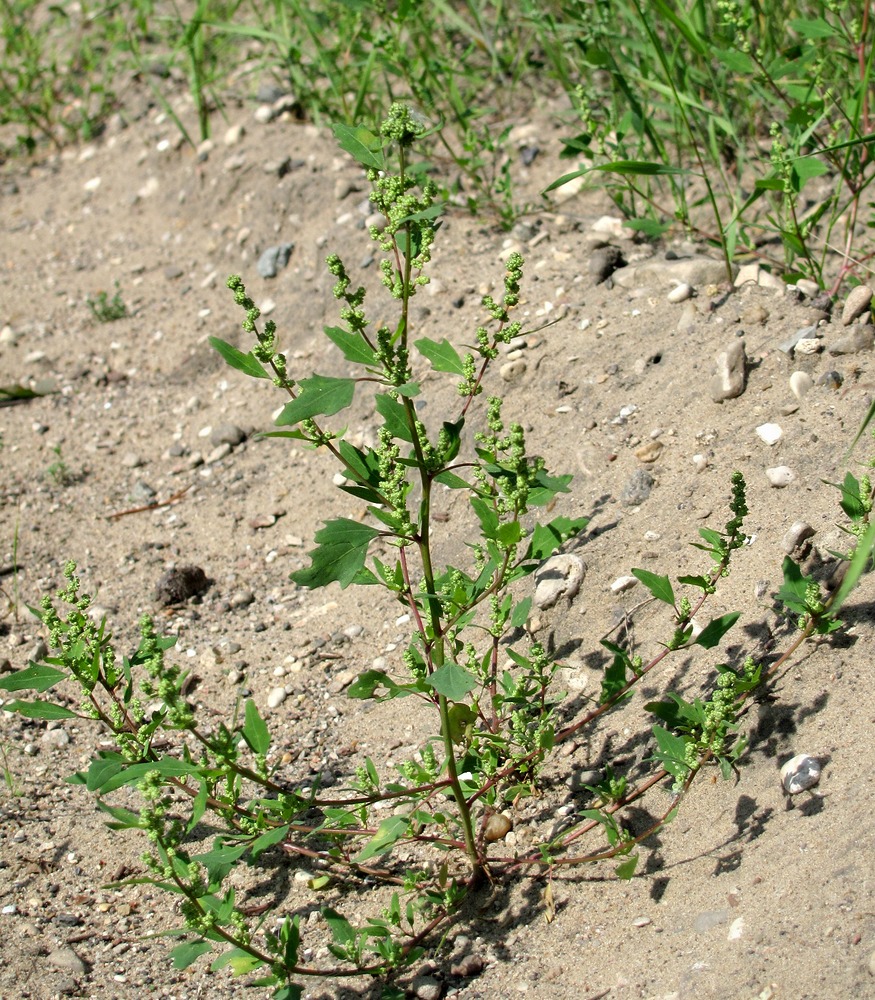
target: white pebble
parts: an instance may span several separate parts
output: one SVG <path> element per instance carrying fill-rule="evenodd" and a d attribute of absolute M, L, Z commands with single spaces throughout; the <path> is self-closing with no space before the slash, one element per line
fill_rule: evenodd
<path fill-rule="evenodd" d="M 287 694 L 284 687 L 275 687 L 269 692 L 267 700 L 268 707 L 273 708 L 277 708 L 285 701 Z"/>
<path fill-rule="evenodd" d="M 621 576 L 612 582 L 610 586 L 611 591 L 615 594 L 624 592 L 635 586 L 638 582 L 637 578 L 633 576 Z"/>
<path fill-rule="evenodd" d="M 691 297 L 693 293 L 693 287 L 686 283 L 679 283 L 667 294 L 667 300 L 671 303 L 680 303 L 685 301 Z"/>
<path fill-rule="evenodd" d="M 778 442 L 784 433 L 778 424 L 772 423 L 766 423 L 756 427 L 756 432 L 760 439 L 768 445 L 772 446 Z"/>
<path fill-rule="evenodd" d="M 791 390 L 796 398 L 801 401 L 812 387 L 814 383 L 810 375 L 802 371 L 794 371 L 791 375 L 789 381 Z"/>
<path fill-rule="evenodd" d="M 787 761 L 781 769 L 781 779 L 783 787 L 788 794 L 793 795 L 813 787 L 819 782 L 821 773 L 821 765 L 816 759 L 806 754 L 800 754 Z"/>
<path fill-rule="evenodd" d="M 743 935 L 745 922 L 743 915 L 734 920 L 730 926 L 727 936 L 727 940 L 731 941 L 740 939 Z"/>
<path fill-rule="evenodd" d="M 787 486 L 795 479 L 795 475 L 789 467 L 785 466 L 780 466 L 766 469 L 766 475 L 771 485 L 776 488 L 782 488 Z"/>

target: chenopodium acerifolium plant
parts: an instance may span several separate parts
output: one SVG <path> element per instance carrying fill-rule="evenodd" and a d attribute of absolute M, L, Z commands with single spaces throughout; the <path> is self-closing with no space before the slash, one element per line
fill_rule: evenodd
<path fill-rule="evenodd" d="M 296 584 L 312 588 L 334 583 L 380 585 L 394 593 L 415 622 L 415 637 L 403 655 L 407 676 L 399 684 L 383 672 L 367 671 L 350 689 L 352 697 L 386 699 L 416 695 L 435 707 L 440 738 L 423 749 L 423 761 L 406 764 L 403 777 L 428 786 L 443 775 L 454 809 L 416 817 L 396 816 L 385 822 L 366 856 L 384 852 L 424 821 L 464 846 L 475 883 L 484 869 L 483 843 L 490 809 L 499 799 L 497 784 L 486 790 L 481 818 L 474 816 L 469 800 L 498 772 L 513 766 L 519 777 L 532 775 L 553 741 L 553 713 L 548 691 L 555 669 L 536 642 L 523 653 L 504 648 L 505 636 L 526 623 L 532 599 L 515 600 L 509 586 L 535 570 L 556 549 L 587 526 L 588 518 L 557 517 L 546 523 L 528 524 L 530 511 L 544 507 L 568 487 L 571 477 L 549 475 L 542 459 L 528 456 L 522 426 L 504 421 L 500 396 L 488 396 L 484 429 L 473 436 L 473 448 L 463 448 L 467 418 L 501 346 L 521 332 L 511 315 L 518 302 L 524 260 L 516 253 L 507 258 L 502 296 L 483 299 L 490 323 L 475 330 L 469 350 L 462 355 L 447 339 L 414 338 L 409 304 L 425 283 L 440 212 L 434 185 L 407 160 L 410 147 L 426 128 L 405 105 L 393 105 L 378 137 L 362 127 L 335 126 L 340 144 L 364 165 L 373 186 L 371 201 L 387 222 L 370 233 L 382 252 L 381 281 L 398 304 L 399 318 L 394 329 L 384 325 L 372 330 L 365 311 L 365 289 L 354 286 L 342 259 L 334 253 L 327 260 L 345 326 L 328 328 L 325 333 L 362 374 L 341 378 L 317 375 L 293 381 L 277 348 L 274 323 L 257 330 L 258 311 L 237 276 L 228 281 L 258 342 L 248 356 L 218 341 L 216 345 L 232 365 L 250 373 L 256 365 L 292 396 L 275 423 L 295 429 L 277 433 L 332 451 L 347 481 L 342 489 L 368 504 L 368 520 L 333 519 L 318 530 L 310 566 L 291 575 Z M 440 566 L 437 560 L 433 518 L 434 491 L 445 489 L 464 491 L 480 529 L 470 567 Z M 358 386 L 373 385 L 376 411 L 382 421 L 374 448 L 357 447 L 329 428 L 325 421 L 350 405 Z M 458 409 L 438 427 L 426 428 L 414 403 L 422 390 L 415 373 L 424 367 L 458 378 Z M 358 777 L 363 790 L 378 791 L 379 781 L 368 769 Z M 396 554 L 385 561 L 369 551 L 378 538 Z M 508 655 L 519 668 L 518 676 L 500 667 Z M 388 169 L 389 150 L 398 155 L 398 171 Z M 487 635 L 486 644 L 471 641 L 468 634 Z"/>
<path fill-rule="evenodd" d="M 434 712 L 434 734 L 389 776 L 366 757 L 341 790 L 330 792 L 279 777 L 270 729 L 251 698 L 228 724 L 204 723 L 185 697 L 186 674 L 165 658 L 176 640 L 158 636 L 149 617 L 142 619 L 140 648 L 130 657 L 118 656 L 106 627 L 93 621 L 72 562 L 64 590 L 36 611 L 48 630 L 54 655 L 0 680 L 0 691 L 46 691 L 70 679 L 76 683 L 81 703 L 13 700 L 2 707 L 39 720 L 94 719 L 115 741 L 71 779 L 96 794 L 114 829 L 140 828 L 149 840 L 141 877 L 179 900 L 184 940 L 170 953 L 179 969 L 218 949 L 211 968 L 252 975 L 279 1000 L 301 997 L 300 979 L 316 975 L 387 974 L 414 961 L 457 909 L 465 890 L 504 873 L 616 858 L 618 876 L 633 876 L 637 845 L 671 817 L 697 774 L 711 762 L 729 775 L 745 743 L 738 732 L 739 713 L 765 672 L 750 658 L 738 670 L 719 664 L 712 695 L 689 702 L 676 694 L 647 706 L 656 717 L 650 773 L 615 772 L 607 761 L 604 779 L 558 830 L 554 820 L 531 848 L 501 853 L 514 807 L 537 787 L 551 750 L 627 701 L 638 683 L 674 650 L 715 649 L 739 615 L 723 614 L 697 631 L 697 616 L 746 540 L 741 526 L 747 510 L 743 477 L 734 474 L 730 518 L 723 531 L 699 529 L 711 570 L 677 581 L 696 597 L 677 596 L 669 578 L 644 570 L 633 571 L 654 598 L 672 608 L 672 634 L 647 663 L 618 642 L 602 642 L 611 655 L 598 696 L 573 718 L 563 716 L 552 684 L 560 667 L 535 640 L 518 649 L 509 640 L 524 632 L 532 602 L 513 585 L 586 527 L 587 519 L 560 516 L 543 523 L 533 516 L 571 483 L 528 455 L 521 427 L 503 422 L 500 397 L 488 396 L 477 434 L 464 433 L 501 345 L 520 333 L 511 313 L 518 303 L 523 261 L 509 257 L 501 296 L 483 300 L 489 318 L 462 355 L 447 339 L 415 338 L 409 304 L 424 281 L 439 214 L 432 185 L 407 157 L 424 128 L 404 106 L 394 105 L 378 136 L 363 127 L 335 127 L 338 140 L 366 169 L 387 226 L 370 234 L 384 253 L 381 278 L 399 307 L 397 325 L 370 330 L 363 289 L 354 287 L 340 256 L 328 258 L 344 323 L 325 332 L 360 374 L 342 378 L 314 375 L 298 380 L 290 373 L 271 321 L 258 330 L 259 313 L 238 276 L 228 280 L 256 345 L 247 353 L 214 338 L 214 345 L 233 368 L 273 382 L 289 396 L 272 435 L 329 450 L 344 471 L 343 491 L 368 505 L 367 521 L 337 517 L 318 530 L 309 565 L 292 575 L 301 587 L 356 584 L 385 587 L 407 609 L 416 628 L 395 675 L 367 669 L 348 690 L 353 698 L 419 698 Z M 284 864 L 306 862 L 323 920 L 315 929 L 335 962 L 309 964 L 300 919 L 279 896 L 271 906 L 245 906 L 238 900 L 240 867 Z M 441 565 L 434 493 L 445 488 L 466 497 L 479 531 L 468 567 Z M 374 447 L 355 446 L 326 423 L 370 387 L 381 423 Z M 439 426 L 425 427 L 413 402 L 423 391 L 422 370 L 448 374 L 458 381 L 458 405 Z M 769 674 L 810 634 L 831 631 L 834 615 L 803 577 L 785 569 L 786 598 L 804 604 L 800 636 Z M 343 884 L 389 887 L 384 906 L 357 927 L 339 912 Z M 668 779 L 671 791 L 647 829 L 631 831 L 622 810 Z M 842 487 L 854 537 L 867 540 L 871 488 L 856 480 Z M 143 804 L 138 811 L 102 800 L 125 785 L 136 788 Z M 580 854 L 577 841 L 591 832 L 602 834 L 601 846 Z M 201 823 L 207 813 L 220 832 L 207 850 Z"/>

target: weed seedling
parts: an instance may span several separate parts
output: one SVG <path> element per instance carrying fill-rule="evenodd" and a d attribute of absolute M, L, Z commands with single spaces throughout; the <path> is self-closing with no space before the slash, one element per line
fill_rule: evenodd
<path fill-rule="evenodd" d="M 115 281 L 115 293 L 111 299 L 106 291 L 101 291 L 93 298 L 89 296 L 86 300 L 88 306 L 95 319 L 102 324 L 116 321 L 126 317 L 128 313 L 127 307 L 122 298 L 118 281 Z"/>

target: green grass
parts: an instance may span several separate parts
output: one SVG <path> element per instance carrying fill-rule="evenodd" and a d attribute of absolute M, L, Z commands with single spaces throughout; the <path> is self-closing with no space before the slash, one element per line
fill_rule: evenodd
<path fill-rule="evenodd" d="M 867 234 L 874 132 L 870 97 L 875 34 L 868 4 L 810 0 L 766 4 L 756 0 L 551 0 L 392 2 L 273 0 L 134 0 L 77 4 L 0 0 L 0 27 L 6 48 L 0 68 L 0 136 L 8 151 L 95 137 L 123 98 L 132 72 L 150 89 L 190 142 L 209 136 L 211 120 L 231 96 L 252 100 L 259 86 L 271 83 L 294 94 L 305 115 L 318 123 L 375 124 L 393 99 L 411 100 L 433 125 L 432 160 L 445 193 L 507 228 L 529 208 L 516 189 L 517 150 L 509 143 L 510 125 L 534 113 L 546 99 L 567 96 L 565 164 L 556 163 L 556 180 L 594 172 L 630 223 L 649 237 L 684 230 L 718 248 L 727 262 L 756 258 L 789 277 L 806 277 L 835 290 L 845 281 L 865 277 L 872 254 Z M 171 98 L 184 78 L 194 105 L 195 130 Z"/>

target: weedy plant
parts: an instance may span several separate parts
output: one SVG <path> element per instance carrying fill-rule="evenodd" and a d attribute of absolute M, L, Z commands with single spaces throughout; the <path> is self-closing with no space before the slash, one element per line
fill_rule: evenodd
<path fill-rule="evenodd" d="M 834 292 L 849 274 L 860 274 L 868 258 L 854 253 L 858 222 L 873 180 L 871 94 L 875 28 L 869 6 L 818 0 L 796 4 L 789 19 L 786 5 L 763 5 L 731 0 L 711 4 L 658 0 L 649 3 L 591 4 L 571 0 L 557 36 L 564 38 L 568 61 L 558 60 L 558 70 L 578 110 L 584 130 L 566 141 L 565 157 L 586 160 L 586 165 L 559 178 L 548 190 L 595 170 L 607 177 L 615 202 L 634 228 L 654 237 L 679 224 L 721 248 L 730 280 L 732 260 L 751 254 L 783 271 L 789 279 L 805 277 L 824 285 L 827 258 L 838 252 L 841 266 L 832 275 Z"/>
<path fill-rule="evenodd" d="M 127 307 L 122 297 L 118 281 L 115 281 L 115 294 L 110 298 L 108 293 L 102 290 L 93 298 L 88 295 L 86 302 L 94 318 L 101 323 L 113 322 L 126 317 L 128 313 Z"/>
<path fill-rule="evenodd" d="M 619 641 L 603 641 L 610 658 L 597 696 L 577 710 L 561 699 L 561 666 L 526 630 L 532 603 L 519 584 L 552 554 L 586 530 L 587 517 L 543 516 L 571 482 L 528 454 L 522 427 L 503 418 L 501 396 L 486 394 L 500 346 L 521 332 L 515 319 L 524 261 L 508 257 L 502 294 L 483 299 L 488 319 L 461 352 L 446 339 L 417 338 L 411 303 L 423 285 L 439 222 L 434 186 L 410 156 L 425 127 L 404 105 L 395 104 L 377 135 L 362 127 L 336 126 L 337 139 L 365 167 L 386 226 L 370 234 L 382 253 L 381 280 L 398 309 L 395 325 L 371 327 L 364 288 L 356 287 L 339 255 L 327 258 L 343 323 L 324 332 L 358 374 L 345 377 L 291 374 L 273 321 L 263 323 L 239 276 L 228 281 L 254 345 L 247 353 L 218 339 L 212 343 L 233 368 L 274 384 L 288 399 L 270 436 L 329 451 L 343 473 L 342 491 L 368 507 L 366 519 L 334 518 L 317 531 L 309 565 L 291 575 L 300 587 L 384 587 L 410 614 L 415 633 L 392 673 L 366 669 L 348 690 L 354 699 L 418 699 L 433 723 L 418 752 L 389 773 L 366 757 L 336 790 L 282 779 L 269 727 L 251 698 L 228 723 L 202 720 L 185 697 L 185 672 L 168 657 L 175 639 L 159 636 L 150 618 L 142 619 L 140 647 L 129 657 L 118 654 L 104 623 L 95 623 L 72 562 L 66 569 L 67 586 L 38 609 L 54 655 L 0 680 L 0 691 L 46 691 L 73 680 L 81 702 L 13 699 L 2 707 L 36 719 L 94 719 L 115 741 L 70 780 L 95 794 L 113 829 L 141 829 L 148 839 L 144 873 L 130 881 L 163 888 L 179 902 L 181 942 L 171 953 L 179 969 L 214 951 L 213 969 L 228 967 L 285 1000 L 301 996 L 306 976 L 368 974 L 385 977 L 385 996 L 400 996 L 391 979 L 438 939 L 469 893 L 489 892 L 491 882 L 534 871 L 548 877 L 544 906 L 550 911 L 549 877 L 565 866 L 615 858 L 619 877 L 633 877 L 639 844 L 672 818 L 699 772 L 715 764 L 728 777 L 745 747 L 738 727 L 747 700 L 807 637 L 837 629 L 838 597 L 829 598 L 789 560 L 779 600 L 800 620 L 798 637 L 775 662 L 717 666 L 710 689 L 690 702 L 676 693 L 646 706 L 657 720 L 648 736 L 653 753 L 642 773 L 606 766 L 604 782 L 585 790 L 572 815 L 539 829 L 533 847 L 512 849 L 504 842 L 518 807 L 540 789 L 554 749 L 627 705 L 639 682 L 674 651 L 714 650 L 740 615 L 723 614 L 697 629 L 707 603 L 744 543 L 745 485 L 739 473 L 733 477 L 729 519 L 722 531 L 702 528 L 697 546 L 710 558 L 708 569 L 677 581 L 639 568 L 634 573 L 672 620 L 658 655 L 645 662 Z M 288 913 L 282 898 L 256 909 L 237 902 L 241 870 L 306 863 L 314 902 L 324 920 L 305 930 L 326 945 L 334 961 L 312 965 L 299 911 Z M 476 527 L 465 566 L 442 563 L 444 523 L 434 515 L 436 490 L 458 491 Z M 374 447 L 353 445 L 332 423 L 359 392 L 370 392 L 381 423 Z M 416 407 L 434 373 L 457 380 L 458 403 L 441 421 L 425 426 Z M 840 488 L 854 543 L 870 533 L 871 483 L 850 476 Z M 351 883 L 377 897 L 371 915 L 356 925 L 339 911 Z M 645 830 L 631 826 L 626 814 L 650 792 L 655 805 Z M 122 787 L 136 789 L 142 803 L 136 811 L 109 798 Z M 573 765 L 565 758 L 550 765 L 560 772 Z M 216 838 L 205 846 L 207 818 Z"/>

